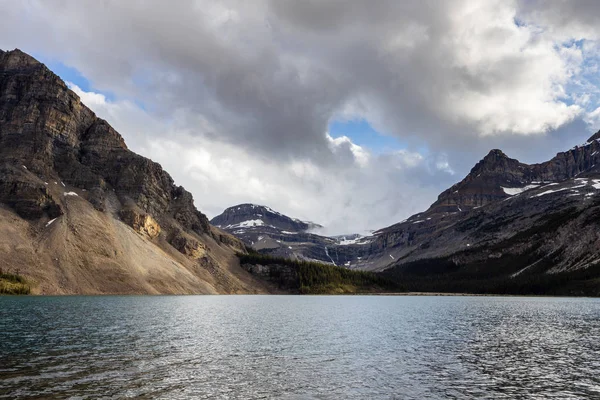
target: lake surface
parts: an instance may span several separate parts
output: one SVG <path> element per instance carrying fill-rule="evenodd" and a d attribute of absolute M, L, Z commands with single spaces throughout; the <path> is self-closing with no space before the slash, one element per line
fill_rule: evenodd
<path fill-rule="evenodd" d="M 600 301 L 594 299 L 490 297 L 292 296 L 199 296 L 131 297 L 109 296 L 105 297 L 0 297 L 0 398 L 216 398 L 352 399 L 533 398 L 600 398 Z"/>

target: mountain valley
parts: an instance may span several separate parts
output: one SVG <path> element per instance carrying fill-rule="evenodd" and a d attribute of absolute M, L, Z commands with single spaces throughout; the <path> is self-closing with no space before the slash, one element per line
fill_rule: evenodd
<path fill-rule="evenodd" d="M 120 134 L 86 107 L 58 76 L 26 53 L 16 50 L 0 53 L 0 263 L 7 272 L 22 274 L 33 282 L 33 293 L 55 294 L 104 293 L 270 293 L 273 287 L 241 266 L 237 256 L 256 251 L 269 256 L 305 262 L 319 262 L 349 269 L 376 272 L 404 283 L 412 282 L 406 290 L 436 290 L 450 282 L 469 282 L 464 291 L 476 291 L 494 281 L 506 289 L 524 279 L 553 280 L 552 285 L 568 274 L 586 282 L 580 293 L 598 294 L 594 282 L 600 259 L 600 131 L 586 142 L 539 164 L 525 164 L 510 158 L 500 150 L 491 150 L 464 179 L 443 192 L 427 210 L 365 236 L 354 234 L 331 237 L 318 233 L 324 228 L 317 223 L 291 218 L 265 206 L 245 203 L 230 207 L 210 221 L 194 205 L 192 195 L 173 181 L 160 165 L 129 150 Z"/>
<path fill-rule="evenodd" d="M 585 143 L 557 155 L 545 163 L 529 165 L 510 158 L 499 150 L 493 150 L 477 164 L 463 180 L 442 193 L 430 208 L 403 221 L 374 232 L 372 236 L 332 238 L 301 231 L 285 231 L 274 226 L 265 226 L 258 215 L 253 216 L 255 224 L 249 227 L 242 221 L 235 225 L 223 227 L 262 253 L 296 259 L 314 260 L 360 270 L 379 271 L 400 281 L 427 280 L 434 278 L 437 282 L 475 281 L 463 290 L 472 291 L 486 287 L 487 282 L 501 282 L 504 289 L 523 279 L 551 279 L 560 281 L 566 275 L 583 275 L 586 282 L 600 276 L 595 272 L 600 262 L 600 131 Z M 597 286 L 592 282 L 579 293 L 599 294 Z M 410 290 L 440 290 L 441 285 L 419 285 Z"/>

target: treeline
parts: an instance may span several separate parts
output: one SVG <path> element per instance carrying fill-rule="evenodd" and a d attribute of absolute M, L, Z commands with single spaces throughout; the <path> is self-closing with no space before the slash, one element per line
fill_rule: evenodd
<path fill-rule="evenodd" d="M 518 255 L 506 255 L 499 258 L 461 265 L 457 264 L 450 258 L 426 259 L 405 263 L 381 272 L 375 273 L 348 269 L 318 262 L 298 261 L 266 255 L 250 250 L 249 254 L 239 254 L 241 264 L 275 265 L 286 266 L 294 273 L 292 289 L 300 293 L 337 293 L 414 292 L 513 295 L 586 296 L 600 297 L 600 263 L 573 271 L 557 273 L 546 273 L 556 264 L 556 260 L 563 256 L 558 252 L 541 257 L 534 252 Z M 283 282 L 286 278 L 290 280 L 289 274 L 282 274 L 280 269 L 271 269 L 271 278 L 276 283 Z"/>
<path fill-rule="evenodd" d="M 266 255 L 252 251 L 247 254 L 238 254 L 241 265 L 250 264 L 268 266 L 286 266 L 294 277 L 294 285 L 291 289 L 303 294 L 368 293 L 397 291 L 397 285 L 389 279 L 374 273 L 349 269 L 332 265 L 315 262 L 294 260 Z M 290 274 L 281 274 L 280 269 L 272 268 L 270 279 L 276 283 L 287 284 L 290 281 L 282 276 Z"/>
<path fill-rule="evenodd" d="M 414 292 L 469 293 L 475 294 L 524 295 L 590 296 L 600 296 L 600 265 L 594 265 L 587 268 L 569 272 L 553 273 L 546 273 L 553 263 L 541 263 L 513 277 L 514 267 L 507 271 L 500 272 L 498 266 L 491 261 L 487 264 L 459 266 L 446 259 L 427 259 L 405 264 L 385 271 L 381 274 L 396 282 L 402 290 Z M 498 264 L 506 264 L 501 259 Z"/>
<path fill-rule="evenodd" d="M 19 295 L 25 295 L 31 293 L 31 287 L 29 283 L 25 278 L 18 274 L 8 272 L 4 272 L 1 268 L 0 270 L 0 294 Z"/>

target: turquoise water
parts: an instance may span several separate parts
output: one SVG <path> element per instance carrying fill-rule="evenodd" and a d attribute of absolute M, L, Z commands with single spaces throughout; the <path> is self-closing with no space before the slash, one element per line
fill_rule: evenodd
<path fill-rule="evenodd" d="M 331 296 L 196 296 L 134 297 L 108 296 L 104 297 L 0 297 L 0 398 L 162 398 L 166 399 L 195 398 L 383 399 L 464 398 L 600 398 L 600 301 L 592 299 L 554 298 Z"/>

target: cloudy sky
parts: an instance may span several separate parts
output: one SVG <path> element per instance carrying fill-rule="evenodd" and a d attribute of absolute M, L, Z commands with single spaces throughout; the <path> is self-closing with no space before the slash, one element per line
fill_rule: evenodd
<path fill-rule="evenodd" d="M 580 143 L 600 128 L 600 94 L 598 85 L 600 1 L 425 0 L 415 1 L 304 0 L 202 1 L 1 1 L 0 50 L 19 48 L 37 57 L 63 78 L 98 115 L 108 120 L 124 137 L 131 149 L 160 163 L 182 185 L 193 193 L 197 207 L 211 217 L 234 204 L 249 202 L 267 205 L 288 215 L 325 224 L 330 233 L 360 232 L 389 225 L 427 208 L 442 190 L 459 180 L 493 147 L 525 162 L 539 162 Z"/>

